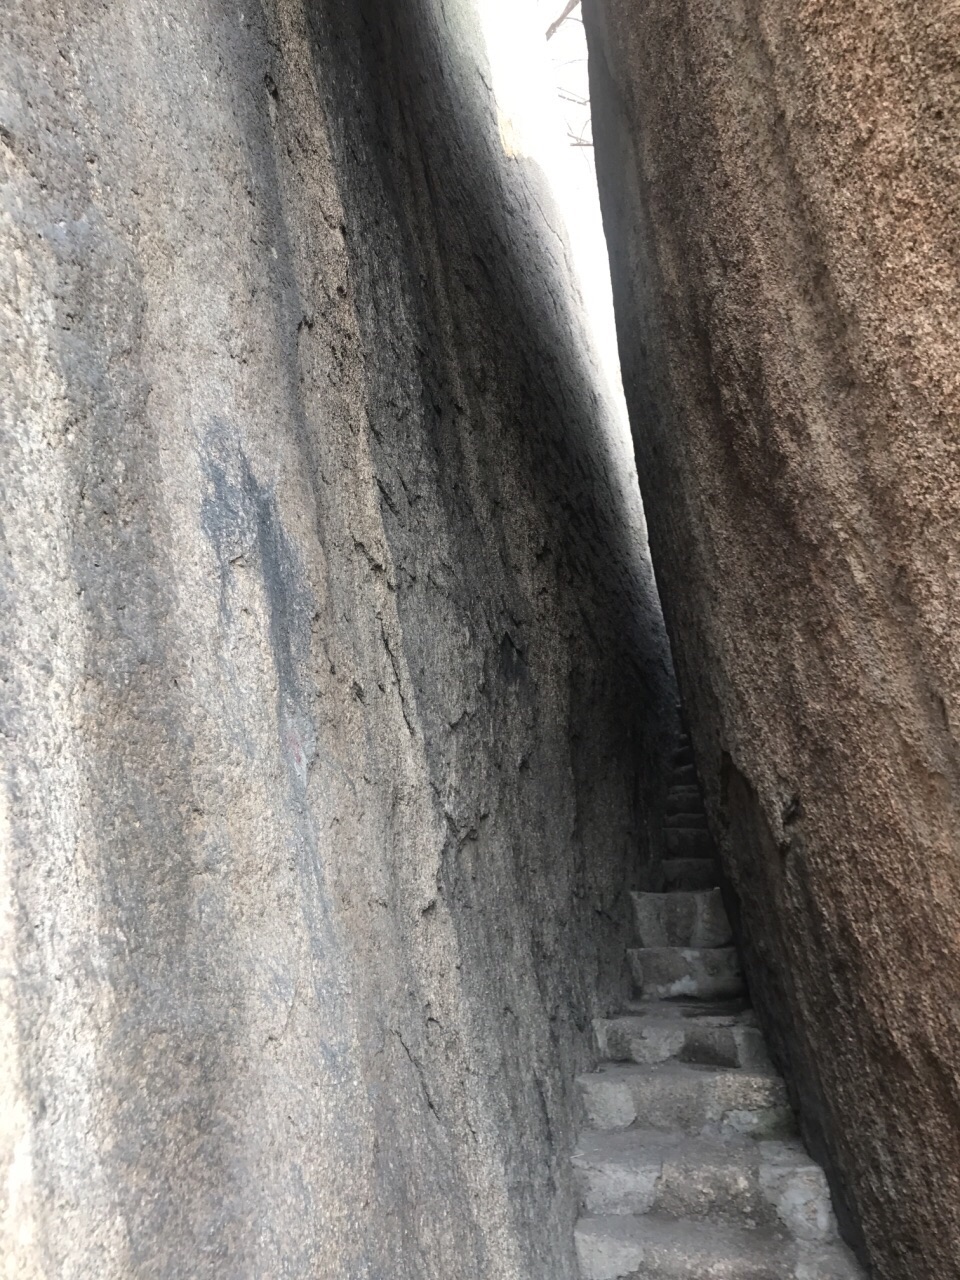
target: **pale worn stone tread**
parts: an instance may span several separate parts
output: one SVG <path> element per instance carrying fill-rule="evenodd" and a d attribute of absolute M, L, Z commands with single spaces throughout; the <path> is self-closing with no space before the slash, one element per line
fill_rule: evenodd
<path fill-rule="evenodd" d="M 737 996 L 745 990 L 739 957 L 735 947 L 690 947 L 665 946 L 628 949 L 628 959 L 637 989 L 646 996 L 666 1000 L 682 997 L 724 998 Z"/>
<path fill-rule="evenodd" d="M 795 1237 L 823 1243 L 836 1237 L 836 1227 L 824 1173 L 805 1151 L 799 1139 L 755 1140 L 739 1136 L 695 1135 L 635 1128 L 584 1133 L 573 1158 L 582 1200 L 588 1214 L 656 1214 L 701 1220 L 714 1220 L 752 1228 L 764 1225 L 786 1230 Z"/>
<path fill-rule="evenodd" d="M 732 943 L 732 932 L 719 888 L 653 892 L 645 891 L 631 893 L 637 939 L 645 947 L 679 946 L 684 947 L 724 947 Z"/>
<path fill-rule="evenodd" d="M 691 1014 L 688 1002 L 677 1002 L 686 1013 L 673 1011 L 673 1003 L 651 1001 L 641 1014 L 625 1014 L 595 1021 L 596 1040 L 602 1056 L 612 1061 L 632 1061 L 643 1064 L 653 1064 L 673 1058 L 683 1061 L 723 1067 L 759 1066 L 769 1065 L 762 1035 L 751 1009 L 726 1015 L 706 1012 Z M 709 1010 L 712 1006 L 704 1001 L 699 1008 Z"/>
<path fill-rule="evenodd" d="M 793 1135 L 794 1121 L 782 1078 L 771 1070 L 756 1067 L 728 1069 L 671 1061 L 653 1065 L 603 1063 L 599 1071 L 585 1074 L 577 1078 L 588 1125 L 598 1129 L 627 1128 L 635 1124 L 662 1130 L 674 1129 L 691 1134 L 713 1131 L 772 1137 Z"/>
<path fill-rule="evenodd" d="M 776 1229 L 751 1229 L 648 1216 L 590 1216 L 580 1219 L 575 1233 L 583 1280 L 862 1280 L 862 1274 L 848 1250 L 841 1245 L 816 1245 L 793 1241 Z"/>
<path fill-rule="evenodd" d="M 694 999 L 665 1002 L 657 1000 L 636 999 L 625 1002 L 622 1013 L 615 1017 L 658 1017 L 686 1019 L 728 1020 L 732 1019 L 752 1025 L 757 1025 L 756 1013 L 748 999 L 744 996 L 727 999 L 698 1000 Z"/>
<path fill-rule="evenodd" d="M 665 1219 L 653 1215 L 635 1216 L 592 1216 L 581 1219 L 575 1232 L 583 1280 L 734 1280 L 793 1280 L 793 1263 L 784 1256 L 790 1249 L 777 1231 L 757 1231 Z"/>
<path fill-rule="evenodd" d="M 665 815 L 664 822 L 666 827 L 694 830 L 707 830 L 707 815 L 701 810 L 696 812 L 669 812 Z"/>

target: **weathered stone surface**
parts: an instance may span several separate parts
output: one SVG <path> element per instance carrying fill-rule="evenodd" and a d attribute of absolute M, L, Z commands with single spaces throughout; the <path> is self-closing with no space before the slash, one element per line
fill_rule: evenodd
<path fill-rule="evenodd" d="M 465 3 L 267 0 L 262 4 L 80 3 L 5 5 L 0 46 L 0 292 L 3 522 L 0 1047 L 0 1253 L 4 1277 L 370 1278 L 572 1277 L 573 1206 L 559 1156 L 571 1127 L 572 1076 L 589 1061 L 589 1021 L 620 984 L 647 762 L 670 705 L 639 507 L 613 436 L 548 203 L 533 165 L 503 151 L 472 10 Z"/>
<path fill-rule="evenodd" d="M 740 1009 L 736 1000 L 729 1004 L 730 1012 L 715 1013 L 713 1004 L 675 1001 L 667 1002 L 634 1002 L 630 1007 L 637 1012 L 612 1018 L 595 1019 L 594 1029 L 601 1056 L 616 1061 L 632 1060 L 640 1064 L 653 1064 L 673 1058 L 688 1062 L 727 1067 L 769 1065 L 765 1046 L 752 1009 Z"/>
<path fill-rule="evenodd" d="M 664 860 L 661 869 L 664 889 L 701 890 L 717 886 L 719 878 L 719 868 L 714 857 L 683 857 Z"/>
<path fill-rule="evenodd" d="M 798 1140 L 757 1140 L 735 1136 L 685 1137 L 681 1134 L 635 1129 L 589 1132 L 581 1137 L 573 1159 L 586 1214 L 634 1214 L 657 1213 L 688 1220 L 709 1219 L 737 1225 L 783 1225 L 797 1238 L 827 1242 L 837 1235 L 823 1171 L 809 1159 Z"/>
<path fill-rule="evenodd" d="M 637 939 L 644 947 L 723 947 L 732 942 L 731 930 L 719 888 L 697 891 L 664 893 L 634 892 L 631 896 L 633 904 Z"/>
<path fill-rule="evenodd" d="M 946 0 L 915 6 L 872 0 L 843 5 L 584 0 L 591 47 L 594 133 L 614 273 L 621 351 L 655 560 L 710 813 L 741 908 L 749 981 L 774 1047 L 797 1092 L 813 1154 L 832 1157 L 835 1187 L 860 1219 L 878 1277 L 931 1280 L 955 1273 L 960 1252 L 960 752 L 960 454 L 960 286 L 958 13 Z"/>
<path fill-rule="evenodd" d="M 704 999 L 731 998 L 743 994 L 744 986 L 739 955 L 734 947 L 699 949 L 668 946 L 629 949 L 628 958 L 636 988 L 646 998 L 666 1000 L 682 997 Z"/>
<path fill-rule="evenodd" d="M 682 1222 L 650 1216 L 633 1218 L 614 1215 L 581 1218 L 577 1228 L 577 1244 L 583 1280 L 688 1280 L 690 1276 L 707 1277 L 711 1280 L 862 1280 L 850 1254 L 841 1246 L 786 1242 L 774 1231 Z"/>
<path fill-rule="evenodd" d="M 578 1077 L 586 1118 L 593 1127 L 603 1130 L 625 1128 L 636 1122 L 645 1127 L 696 1134 L 709 1130 L 737 1134 L 751 1134 L 757 1137 L 782 1136 L 793 1132 L 793 1116 L 789 1109 L 783 1080 L 766 1069 L 728 1070 L 668 1061 L 654 1066 L 603 1065 L 599 1070 Z"/>

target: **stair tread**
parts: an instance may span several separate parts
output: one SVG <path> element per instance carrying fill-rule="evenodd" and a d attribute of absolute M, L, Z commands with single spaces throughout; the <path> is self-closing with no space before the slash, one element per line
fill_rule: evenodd
<path fill-rule="evenodd" d="M 754 1231 L 744 1228 L 661 1218 L 656 1215 L 606 1215 L 582 1218 L 576 1226 L 576 1241 L 585 1280 L 615 1280 L 636 1276 L 683 1280 L 695 1275 L 698 1280 L 788 1280 L 793 1268 L 782 1258 L 787 1244 L 776 1230 Z"/>
<path fill-rule="evenodd" d="M 692 783 L 676 783 L 669 786 L 666 793 L 665 802 L 665 813 L 682 813 L 701 814 L 705 812 L 702 795 L 699 786 L 693 781 Z"/>
<path fill-rule="evenodd" d="M 715 846 L 709 831 L 703 828 L 687 829 L 666 827 L 664 833 L 665 847 L 669 858 L 706 858 L 713 859 L 715 855 Z"/>
<path fill-rule="evenodd" d="M 666 1155 L 679 1156 L 704 1162 L 718 1160 L 750 1164 L 768 1161 L 780 1167 L 800 1167 L 820 1170 L 818 1166 L 806 1152 L 799 1138 L 754 1139 L 737 1134 L 687 1134 L 680 1131 L 662 1131 L 636 1125 L 624 1130 L 587 1130 L 581 1135 L 573 1156 L 574 1162 L 580 1165 L 603 1163 L 617 1164 L 633 1167 L 644 1167 L 661 1162 Z"/>
<path fill-rule="evenodd" d="M 678 794 L 687 794 L 700 796 L 700 787 L 694 782 L 674 782 L 667 786 L 667 795 Z"/>
<path fill-rule="evenodd" d="M 726 1000 L 680 1000 L 667 1003 L 653 1000 L 638 1000 L 626 1002 L 621 1013 L 610 1015 L 610 1020 L 618 1018 L 649 1019 L 690 1019 L 701 1020 L 718 1025 L 726 1025 L 735 1022 L 753 1026 L 757 1024 L 756 1013 L 745 996 Z"/>
<path fill-rule="evenodd" d="M 628 1029 L 639 1031 L 652 1025 L 691 1025 L 713 1027 L 754 1027 L 758 1026 L 755 1012 L 743 1001 L 652 1001 L 638 1001 L 628 1005 L 627 1011 L 596 1020 L 610 1024 L 617 1023 Z M 744 1008 L 734 1008 L 738 1004 L 743 1004 Z M 713 1005 L 721 1005 L 720 1009 L 714 1009 Z M 725 1011 L 728 1005 L 731 1011 Z"/>
<path fill-rule="evenodd" d="M 659 946 L 631 948 L 626 952 L 636 987 L 649 997 L 665 1000 L 686 996 L 713 997 L 733 997 L 745 990 L 739 957 L 735 946 L 696 947 Z"/>
<path fill-rule="evenodd" d="M 738 1067 L 716 1066 L 670 1059 L 654 1063 L 604 1062 L 599 1070 L 576 1078 L 589 1128 L 600 1130 L 625 1129 L 636 1123 L 662 1131 L 679 1130 L 687 1133 L 730 1132 L 760 1137 L 779 1137 L 795 1133 L 795 1122 L 782 1078 L 767 1064 Z"/>
<path fill-rule="evenodd" d="M 632 898 L 644 902 L 649 901 L 651 905 L 664 906 L 681 910 L 687 907 L 710 907 L 718 897 L 718 891 L 715 886 L 705 888 L 657 890 L 639 890 L 632 893 Z M 697 859 L 691 861 L 704 861 L 713 864 L 713 859 Z"/>
<path fill-rule="evenodd" d="M 661 873 L 666 884 L 675 887 L 666 891 L 681 891 L 716 887 L 719 881 L 719 867 L 714 857 L 680 857 L 665 859 L 661 865 Z"/>
<path fill-rule="evenodd" d="M 722 1079 L 750 1079 L 777 1081 L 782 1085 L 782 1078 L 773 1067 L 739 1068 L 727 1068 L 677 1062 L 652 1065 L 601 1062 L 595 1072 L 582 1073 L 577 1079 L 581 1080 L 602 1077 L 613 1079 L 651 1078 L 662 1079 L 672 1076 L 679 1082 L 710 1076 Z"/>
<path fill-rule="evenodd" d="M 667 813 L 664 818 L 664 823 L 667 828 L 690 830 L 707 830 L 707 820 L 705 812 L 699 810 L 695 811 L 685 810 L 680 812 Z"/>
<path fill-rule="evenodd" d="M 681 764 L 673 766 L 669 774 L 668 789 L 677 786 L 697 785 L 697 778 L 695 766 L 692 764 Z"/>
<path fill-rule="evenodd" d="M 583 1207 L 591 1214 L 659 1214 L 667 1217 L 731 1223 L 751 1228 L 767 1225 L 783 1229 L 793 1239 L 824 1243 L 839 1238 L 827 1183 L 821 1167 L 809 1156 L 799 1139 L 752 1139 L 733 1133 L 689 1135 L 635 1126 L 628 1129 L 584 1133 L 572 1158 Z"/>
<path fill-rule="evenodd" d="M 719 888 L 678 889 L 657 892 L 639 891 L 631 894 L 636 934 L 643 946 L 671 946 L 722 947 L 732 943 L 732 931 Z"/>
<path fill-rule="evenodd" d="M 652 1065 L 672 1059 L 729 1068 L 769 1064 L 765 1043 L 753 1012 L 742 999 L 726 1001 L 676 1002 L 652 1001 L 631 1006 L 634 1011 L 594 1020 L 595 1037 L 603 1058 Z"/>
<path fill-rule="evenodd" d="M 686 890 L 679 889 L 658 891 L 642 890 L 633 891 L 632 897 L 659 899 L 668 898 L 672 900 L 688 898 L 689 899 L 709 899 L 714 896 L 712 889 L 698 889 Z M 713 863 L 715 859 L 709 858 L 691 859 L 689 861 L 701 861 Z"/>
<path fill-rule="evenodd" d="M 839 1245 L 815 1245 L 792 1241 L 776 1228 L 748 1228 L 649 1215 L 638 1216 L 622 1215 L 589 1216 L 581 1218 L 576 1227 L 577 1248 L 584 1280 L 627 1280 L 632 1277 L 645 1280 L 725 1280 L 800 1280 L 800 1276 L 818 1280 L 855 1280 L 862 1275 L 846 1249 Z"/>
<path fill-rule="evenodd" d="M 736 947 L 729 945 L 718 947 L 691 946 L 681 945 L 659 945 L 657 946 L 639 946 L 628 948 L 628 951 L 660 953 L 677 953 L 686 955 L 702 957 L 707 956 L 715 956 L 720 953 L 736 953 Z"/>

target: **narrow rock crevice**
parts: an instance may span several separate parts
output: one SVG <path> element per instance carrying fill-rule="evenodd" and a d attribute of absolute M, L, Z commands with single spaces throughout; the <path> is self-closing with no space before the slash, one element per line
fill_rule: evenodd
<path fill-rule="evenodd" d="M 498 0 L 204 0 L 200 4 L 37 0 L 5 6 L 0 54 L 0 1253 L 14 1280 L 270 1277 L 346 1280 L 840 1279 L 859 1276 L 839 1229 L 882 1280 L 941 1280 L 955 1273 L 960 1242 L 960 977 L 958 496 L 956 31 L 949 1 L 818 3 L 584 0 L 597 160 L 639 480 L 586 304 L 594 294 L 523 118 L 526 8 Z M 681 695 L 691 729 L 666 775 Z"/>
<path fill-rule="evenodd" d="M 735 927 L 758 1016 L 799 1109 L 804 1136 L 829 1175 L 843 1231 L 883 1280 L 935 1280 L 955 1272 L 960 1251 L 960 1024 L 953 1013 L 960 976 L 960 752 L 955 736 L 960 620 L 960 485 L 956 441 L 960 416 L 956 119 L 960 118 L 956 6 L 941 0 L 909 12 L 894 0 L 848 6 L 610 0 L 584 0 L 597 169 L 612 270 L 620 351 L 654 563 L 712 830 L 717 838 Z"/>
<path fill-rule="evenodd" d="M 687 739 L 684 735 L 675 752 L 666 808 L 667 832 L 695 839 L 700 857 L 668 860 L 650 874 L 655 889 L 632 894 L 637 945 L 628 954 L 636 998 L 623 1011 L 594 1023 L 601 1067 L 579 1079 L 586 1125 L 574 1156 L 583 1212 L 576 1228 L 582 1280 L 686 1280 L 707 1275 L 742 1280 L 863 1280 L 864 1274 L 839 1238 L 826 1178 L 799 1141 L 785 1083 L 772 1065 L 746 991 L 739 958 L 719 887 L 720 871 L 703 820 L 705 814 Z"/>

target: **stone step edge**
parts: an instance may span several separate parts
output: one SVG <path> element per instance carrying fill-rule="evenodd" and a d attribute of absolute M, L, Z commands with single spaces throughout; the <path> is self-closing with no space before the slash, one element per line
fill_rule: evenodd
<path fill-rule="evenodd" d="M 627 948 L 627 959 L 636 988 L 646 996 L 663 1000 L 695 996 L 706 998 L 733 998 L 744 992 L 745 987 L 739 955 L 735 947 L 728 945 L 717 947 L 686 947 L 672 946 Z"/>
<path fill-rule="evenodd" d="M 764 1038 L 752 1011 L 737 1015 L 672 1016 L 668 1013 L 636 1015 L 627 1014 L 595 1019 L 593 1025 L 595 1043 L 601 1057 L 611 1061 L 634 1062 L 640 1065 L 655 1065 L 672 1059 L 693 1064 L 729 1068 L 770 1067 Z M 652 1001 L 653 1006 L 666 1011 L 671 1008 L 670 1002 Z"/>
<path fill-rule="evenodd" d="M 692 1135 L 654 1130 L 638 1125 L 626 1130 L 585 1131 L 571 1157 L 584 1195 L 619 1196 L 624 1203 L 646 1200 L 644 1208 L 613 1209 L 587 1205 L 590 1213 L 617 1216 L 691 1217 L 697 1221 L 743 1222 L 743 1209 L 725 1204 L 725 1197 L 735 1205 L 747 1193 L 770 1225 L 786 1231 L 790 1238 L 823 1244 L 838 1240 L 838 1229 L 824 1172 L 807 1152 L 799 1138 L 757 1139 L 735 1135 Z M 698 1169 L 711 1171 L 708 1184 L 694 1182 L 690 1199 L 684 1200 L 687 1172 Z M 683 1206 L 679 1214 L 658 1201 L 662 1183 L 668 1199 Z M 698 1200 L 708 1211 L 698 1214 L 690 1209 Z M 704 1186 L 721 1193 L 718 1199 L 711 1199 Z"/>
<path fill-rule="evenodd" d="M 729 947 L 733 941 L 733 933 L 719 886 L 705 888 L 632 891 L 630 895 L 635 933 L 640 946 L 676 946 L 706 948 Z"/>
<path fill-rule="evenodd" d="M 602 1063 L 597 1071 L 578 1075 L 575 1082 L 581 1102 L 585 1127 L 595 1131 L 627 1130 L 637 1124 L 663 1132 L 680 1131 L 691 1134 L 714 1133 L 761 1138 L 779 1138 L 796 1136 L 796 1118 L 789 1103 L 785 1082 L 776 1071 L 766 1066 L 731 1068 L 689 1064 L 675 1059 L 658 1064 Z"/>
<path fill-rule="evenodd" d="M 715 859 L 708 857 L 677 857 L 663 860 L 660 866 L 660 876 L 666 887 L 663 892 L 683 892 L 717 887 L 719 883 L 719 866 Z"/>
<path fill-rule="evenodd" d="M 662 1219 L 654 1215 L 637 1216 L 584 1216 L 576 1223 L 575 1240 L 583 1280 L 683 1280 L 705 1274 L 722 1280 L 865 1280 L 865 1275 L 843 1244 L 821 1245 L 793 1241 L 779 1231 L 704 1224 L 684 1219 Z"/>

